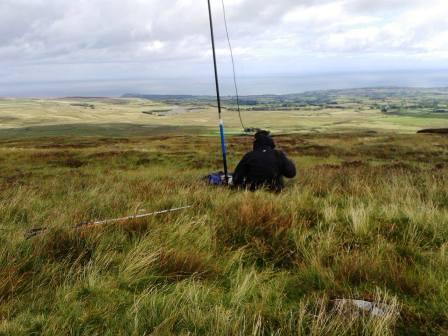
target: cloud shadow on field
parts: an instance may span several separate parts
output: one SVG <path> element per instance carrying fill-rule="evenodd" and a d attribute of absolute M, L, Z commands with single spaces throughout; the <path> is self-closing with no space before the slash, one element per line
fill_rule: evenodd
<path fill-rule="evenodd" d="M 35 138 L 61 136 L 99 136 L 116 137 L 139 136 L 183 135 L 200 135 L 211 131 L 206 127 L 174 126 L 159 126 L 118 123 L 108 123 L 106 124 L 67 124 L 26 127 L 20 128 L 0 129 L 0 139 L 23 138 Z"/>

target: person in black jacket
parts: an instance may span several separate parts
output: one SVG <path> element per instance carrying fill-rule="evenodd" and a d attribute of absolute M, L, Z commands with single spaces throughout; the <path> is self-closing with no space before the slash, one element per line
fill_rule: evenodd
<path fill-rule="evenodd" d="M 236 167 L 233 177 L 233 185 L 239 187 L 247 188 L 253 191 L 264 187 L 277 192 L 281 191 L 284 187 L 283 177 L 292 178 L 296 176 L 296 168 L 293 162 L 281 151 L 275 149 L 275 144 L 268 131 L 260 131 L 256 133 L 252 152 L 247 153 Z"/>

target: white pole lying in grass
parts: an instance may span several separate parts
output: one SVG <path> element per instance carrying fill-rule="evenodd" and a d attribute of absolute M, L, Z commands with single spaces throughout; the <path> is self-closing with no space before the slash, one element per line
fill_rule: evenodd
<path fill-rule="evenodd" d="M 143 218 L 151 216 L 173 212 L 190 208 L 193 206 L 184 206 L 186 207 L 172 208 L 174 209 L 163 210 L 146 214 L 144 214 L 129 216 L 121 218 L 98 221 L 90 223 L 77 225 L 75 228 L 80 228 L 86 226 L 92 226 L 109 224 L 124 221 Z"/>
<path fill-rule="evenodd" d="M 94 226 L 98 226 L 120 222 L 123 222 L 131 220 L 140 219 L 152 216 L 174 212 L 187 209 L 192 208 L 191 204 L 190 206 L 187 206 L 170 209 L 158 211 L 150 213 L 130 216 L 120 218 L 103 220 L 102 221 L 98 221 L 87 223 L 80 224 L 72 228 L 74 229 L 79 229 Z M 48 229 L 44 227 L 45 228 L 37 228 L 29 230 L 25 234 L 25 239 L 29 239 L 42 233 Z"/>

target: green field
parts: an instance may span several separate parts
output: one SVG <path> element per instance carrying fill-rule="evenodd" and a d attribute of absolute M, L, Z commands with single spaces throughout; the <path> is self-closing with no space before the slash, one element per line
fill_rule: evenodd
<path fill-rule="evenodd" d="M 114 99 L 104 98 L 28 99 L 0 99 L 0 137 L 4 138 L 34 136 L 99 135 L 120 137 L 121 136 L 177 134 L 205 134 L 215 131 L 217 123 L 217 115 L 212 97 L 168 97 L 149 96 L 147 100 L 143 97 Z M 424 128 L 448 127 L 448 90 L 442 89 L 400 89 L 362 89 L 356 90 L 314 92 L 298 95 L 241 97 L 243 119 L 246 127 L 271 129 L 274 133 L 315 132 L 342 132 L 364 130 L 412 133 Z M 241 127 L 233 99 L 224 98 L 224 117 L 228 133 L 241 133 Z"/>
<path fill-rule="evenodd" d="M 0 100 L 0 335 L 397 335 L 448 335 L 448 136 L 415 133 L 418 129 L 447 127 L 447 118 L 442 112 L 445 96 L 434 99 L 435 91 L 396 95 L 364 91 L 353 94 L 337 92 L 275 97 L 251 97 L 243 107 L 245 120 L 253 127 L 272 128 L 277 144 L 296 162 L 298 174 L 280 195 L 261 191 L 255 193 L 208 186 L 201 179 L 206 173 L 221 169 L 220 146 L 215 133 L 216 112 L 207 98 L 130 98 L 114 99 Z M 251 146 L 252 138 L 239 134 L 238 117 L 231 100 L 225 100 L 225 117 L 231 134 L 227 139 L 231 169 Z M 192 208 L 178 212 L 99 227 L 75 229 L 78 224 L 188 205 Z M 376 303 L 382 312 L 379 316 L 355 308 L 348 299 L 364 300 Z M 30 240 L 24 236 L 30 229 L 44 227 L 48 229 Z M 418 100 L 418 107 L 394 110 L 403 101 Z"/>

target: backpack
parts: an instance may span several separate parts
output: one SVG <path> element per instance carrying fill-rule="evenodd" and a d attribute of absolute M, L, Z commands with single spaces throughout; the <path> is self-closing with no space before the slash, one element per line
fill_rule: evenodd
<path fill-rule="evenodd" d="M 215 172 L 217 173 L 212 173 L 206 176 L 205 179 L 206 182 L 211 185 L 221 186 L 223 185 L 227 185 L 226 181 L 225 180 L 225 174 L 222 172 Z M 228 184 L 231 185 L 232 183 L 232 174 L 228 174 L 229 179 L 229 183 Z"/>

